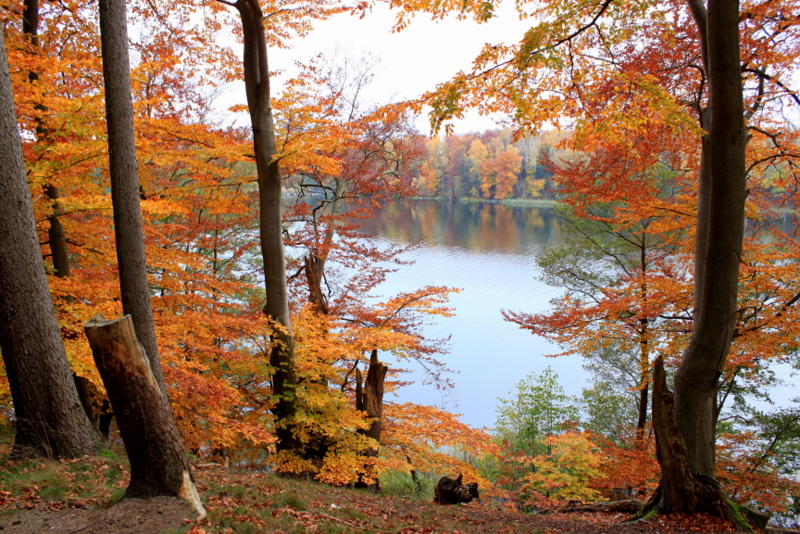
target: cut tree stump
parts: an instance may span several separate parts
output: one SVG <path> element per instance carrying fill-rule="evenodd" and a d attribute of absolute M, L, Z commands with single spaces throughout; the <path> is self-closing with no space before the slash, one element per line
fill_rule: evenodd
<path fill-rule="evenodd" d="M 131 480 L 124 497 L 132 498 L 149 498 L 159 496 L 176 496 L 189 502 L 199 515 L 198 519 L 204 519 L 206 514 L 193 480 L 182 440 L 174 421 L 167 399 L 162 393 L 154 377 L 146 354 L 136 337 L 131 316 L 127 315 L 119 319 L 108 321 L 101 314 L 84 323 L 84 329 L 93 353 L 94 360 L 107 391 L 129 459 L 131 468 Z"/>

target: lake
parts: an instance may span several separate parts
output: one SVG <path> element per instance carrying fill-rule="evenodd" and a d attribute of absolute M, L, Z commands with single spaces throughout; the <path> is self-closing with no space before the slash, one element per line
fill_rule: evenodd
<path fill-rule="evenodd" d="M 390 274 L 378 290 L 384 297 L 430 285 L 444 285 L 461 289 L 461 293 L 451 296 L 451 305 L 457 314 L 452 318 L 438 318 L 438 324 L 425 328 L 425 336 L 432 338 L 451 337 L 451 352 L 440 359 L 458 373 L 452 376 L 456 388 L 443 392 L 417 382 L 401 389 L 397 401 L 436 405 L 452 412 L 463 414 L 462 421 L 474 426 L 494 427 L 498 397 L 508 397 L 517 382 L 532 372 L 540 372 L 550 365 L 557 373 L 566 393 L 578 395 L 587 384 L 588 374 L 582 369 L 580 356 L 548 358 L 544 355 L 558 352 L 558 347 L 503 320 L 500 309 L 533 312 L 549 310 L 549 301 L 562 292 L 538 281 L 535 259 L 546 245 L 563 243 L 564 237 L 557 215 L 551 208 L 426 200 L 398 200 L 366 222 L 361 231 L 381 241 L 401 243 L 421 243 L 420 247 L 402 257 L 415 263 Z M 406 362 L 401 367 L 414 368 L 414 362 Z"/>

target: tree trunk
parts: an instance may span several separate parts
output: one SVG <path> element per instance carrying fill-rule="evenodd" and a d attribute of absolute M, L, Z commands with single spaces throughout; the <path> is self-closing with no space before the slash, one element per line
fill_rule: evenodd
<path fill-rule="evenodd" d="M 662 480 L 651 504 L 664 513 L 708 513 L 731 520 L 734 516 L 715 478 L 715 400 L 719 379 L 731 344 L 737 311 L 738 280 L 744 231 L 745 173 L 745 153 L 746 137 L 739 42 L 739 8 L 737 0 L 709 0 L 707 10 L 702 0 L 687 0 L 699 31 L 704 65 L 709 81 L 709 112 L 701 116 L 709 134 L 703 139 L 698 207 L 698 232 L 695 251 L 695 310 L 692 336 L 675 376 L 674 413 L 672 396 L 666 388 L 662 363 L 658 364 L 653 397 L 653 418 L 657 439 L 657 455 L 662 468 Z"/>
<path fill-rule="evenodd" d="M 100 0 L 99 5 L 103 68 L 104 75 L 111 183 L 111 191 L 123 313 L 131 315 L 137 333 L 149 359 L 153 374 L 161 391 L 166 394 L 155 332 L 146 267 L 145 249 L 139 198 L 139 183 L 136 156 L 128 47 L 127 20 L 124 0 Z"/>
<path fill-rule="evenodd" d="M 389 367 L 378 361 L 378 352 L 376 348 L 371 351 L 370 364 L 366 380 L 362 389 L 362 377 L 360 371 L 356 370 L 357 390 L 356 406 L 358 410 L 363 411 L 371 421 L 370 427 L 362 432 L 366 436 L 373 439 L 376 443 L 380 443 L 382 424 L 382 408 L 385 377 Z M 368 474 L 373 481 L 364 484 L 369 491 L 377 493 L 379 489 L 377 477 L 370 473 L 368 467 Z M 377 447 L 370 447 L 365 453 L 366 458 L 377 458 L 379 451 Z"/>
<path fill-rule="evenodd" d="M 99 437 L 84 414 L 74 385 L 55 316 L 41 255 L 31 199 L 27 184 L 3 35 L 0 31 L 0 349 L 5 365 L 12 396 L 16 421 L 16 435 L 11 457 L 16 458 L 38 457 L 70 458 L 99 451 Z"/>
<path fill-rule="evenodd" d="M 119 320 L 106 321 L 101 314 L 84 324 L 84 329 L 93 353 L 94 359 L 108 393 L 131 466 L 131 480 L 124 496 L 132 498 L 149 498 L 163 495 L 179 497 L 188 501 L 203 519 L 205 513 L 191 475 L 191 471 L 180 435 L 173 418 L 168 401 L 158 385 L 145 352 L 137 339 L 131 318 L 128 314 Z"/>
<path fill-rule="evenodd" d="M 738 2 L 727 0 L 710 0 L 708 9 L 706 33 L 708 61 L 710 116 L 711 122 L 708 143 L 709 188 L 708 226 L 704 264 L 695 266 L 695 271 L 705 272 L 693 334 L 675 377 L 675 424 L 686 442 L 691 470 L 695 475 L 714 476 L 715 444 L 714 409 L 718 381 L 731 344 L 737 309 L 738 280 L 744 230 L 745 170 L 744 154 L 746 139 L 739 45 L 739 15 Z"/>
<path fill-rule="evenodd" d="M 706 513 L 734 521 L 736 521 L 715 479 L 704 475 L 698 475 L 692 472 L 688 458 L 688 451 L 685 440 L 678 430 L 673 419 L 674 400 L 672 394 L 667 387 L 663 362 L 663 358 L 659 357 L 654 364 L 653 387 L 653 426 L 656 438 L 657 459 L 661 468 L 662 478 L 657 493 L 660 497 L 655 504 L 657 510 L 666 513 L 680 512 L 695 513 Z"/>
<path fill-rule="evenodd" d="M 266 292 L 266 302 L 264 312 L 274 324 L 270 362 L 274 370 L 272 382 L 276 405 L 273 411 L 276 417 L 277 450 L 300 451 L 302 446 L 295 435 L 293 421 L 297 411 L 295 392 L 297 381 L 294 357 L 294 340 L 290 321 L 283 238 L 281 197 L 282 193 L 282 183 L 278 162 L 270 95 L 270 82 L 267 55 L 266 37 L 263 25 L 263 11 L 256 0 L 238 0 L 232 4 L 239 12 L 242 24 L 244 43 L 243 65 L 247 100 L 253 133 L 259 190 L 259 219 L 260 239 L 264 268 Z"/>
<path fill-rule="evenodd" d="M 95 413 L 90 382 L 87 378 L 79 376 L 73 372 L 72 375 L 76 390 L 82 406 L 89 420 L 95 428 L 99 431 L 98 421 Z"/>
<path fill-rule="evenodd" d="M 309 291 L 309 301 L 313 306 L 317 313 L 328 315 L 329 311 L 327 300 L 322 289 L 322 279 L 325 259 L 319 258 L 313 251 L 307 254 L 304 258 L 304 265 Z"/>

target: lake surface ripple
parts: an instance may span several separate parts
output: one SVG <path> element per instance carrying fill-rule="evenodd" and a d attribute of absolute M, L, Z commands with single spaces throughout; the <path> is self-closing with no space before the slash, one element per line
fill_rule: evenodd
<path fill-rule="evenodd" d="M 436 405 L 463 415 L 462 421 L 475 426 L 493 427 L 498 397 L 507 397 L 517 382 L 531 372 L 539 372 L 550 365 L 558 374 L 562 385 L 568 394 L 579 394 L 588 376 L 577 357 L 547 358 L 543 355 L 557 353 L 559 348 L 503 320 L 500 309 L 531 312 L 545 311 L 550 308 L 549 301 L 561 293 L 560 289 L 550 287 L 537 280 L 536 256 L 546 245 L 563 243 L 564 237 L 556 213 L 550 208 L 425 200 L 399 200 L 388 206 L 364 224 L 362 232 L 380 241 L 402 243 L 420 243 L 420 247 L 404 255 L 403 259 L 416 262 L 389 275 L 386 282 L 378 288 L 381 295 L 390 296 L 402 291 L 412 291 L 427 285 L 444 285 L 461 289 L 461 293 L 452 296 L 451 305 L 456 311 L 455 317 L 438 319 L 438 324 L 425 327 L 425 335 L 432 338 L 451 337 L 452 351 L 441 358 L 449 368 L 458 372 L 453 377 L 455 388 L 444 393 L 418 382 L 400 390 L 398 401 Z M 413 369 L 413 362 L 402 366 Z"/>

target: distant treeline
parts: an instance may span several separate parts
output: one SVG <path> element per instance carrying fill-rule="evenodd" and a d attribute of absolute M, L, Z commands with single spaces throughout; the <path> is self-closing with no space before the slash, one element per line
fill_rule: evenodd
<path fill-rule="evenodd" d="M 563 132 L 550 131 L 537 136 L 526 136 L 514 142 L 510 130 L 488 130 L 482 133 L 470 133 L 427 140 L 427 160 L 414 183 L 419 194 L 423 196 L 457 199 L 538 199 L 553 200 L 557 197 L 555 185 L 552 180 L 553 173 L 547 161 L 557 162 L 570 157 L 571 151 L 560 148 L 560 143 L 570 134 Z"/>

